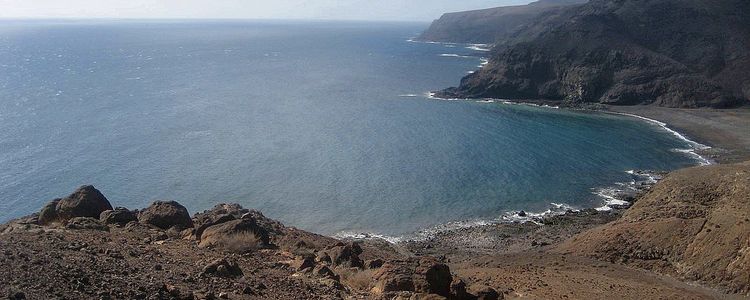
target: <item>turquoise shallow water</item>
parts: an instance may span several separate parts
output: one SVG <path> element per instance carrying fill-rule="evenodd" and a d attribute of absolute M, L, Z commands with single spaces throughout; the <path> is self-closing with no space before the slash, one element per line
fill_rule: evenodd
<path fill-rule="evenodd" d="M 0 31 L 0 222 L 36 211 L 45 202 L 68 193 L 81 184 L 95 184 L 116 206 L 143 207 L 155 199 L 176 199 L 195 213 L 219 202 L 237 202 L 295 226 L 326 234 L 348 231 L 397 235 L 451 221 L 494 217 L 511 210 L 544 211 L 554 202 L 577 207 L 601 206 L 602 201 L 591 190 L 633 179 L 625 171 L 635 169 L 671 170 L 696 163 L 690 158 L 673 150 L 689 145 L 654 125 L 628 117 L 505 104 L 431 100 L 423 96 L 425 92 L 457 84 L 462 75 L 478 66 L 482 53 L 462 46 L 412 43 L 406 40 L 422 31 L 426 24 L 233 22 L 97 22 L 2 21 Z"/>

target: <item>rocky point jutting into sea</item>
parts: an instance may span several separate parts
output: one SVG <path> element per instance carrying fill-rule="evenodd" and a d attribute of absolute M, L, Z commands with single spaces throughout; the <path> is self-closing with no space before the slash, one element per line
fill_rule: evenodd
<path fill-rule="evenodd" d="M 682 1 L 678 0 L 592 0 L 585 4 L 565 6 L 538 15 L 514 27 L 511 34 L 504 34 L 496 41 L 487 66 L 465 77 L 458 87 L 444 90 L 437 96 L 448 98 L 485 98 L 518 99 L 526 101 L 551 100 L 574 106 L 593 103 L 616 105 L 650 104 L 669 107 L 734 107 L 747 104 L 750 97 L 750 73 L 745 71 L 750 67 L 750 3 L 742 0 L 713 1 L 703 0 Z"/>

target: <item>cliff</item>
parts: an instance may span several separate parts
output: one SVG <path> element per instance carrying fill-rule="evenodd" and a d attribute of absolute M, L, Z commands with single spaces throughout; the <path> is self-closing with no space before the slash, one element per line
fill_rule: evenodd
<path fill-rule="evenodd" d="M 487 44 L 492 44 L 497 40 L 505 38 L 519 28 L 526 25 L 533 19 L 542 14 L 551 12 L 561 7 L 584 3 L 589 0 L 540 0 L 527 5 L 509 6 L 462 12 L 446 13 L 437 20 L 433 21 L 430 27 L 416 39 L 420 41 Z"/>
<path fill-rule="evenodd" d="M 531 101 L 542 99 L 563 102 L 573 105 L 592 103 L 619 105 L 650 104 L 669 107 L 727 107 L 747 104 L 750 97 L 750 73 L 745 71 L 750 67 L 750 2 L 739 0 L 593 0 L 586 4 L 559 9 L 539 16 L 498 44 L 491 55 L 490 62 L 486 67 L 464 78 L 459 86 L 437 93 L 441 97 L 521 99 Z"/>

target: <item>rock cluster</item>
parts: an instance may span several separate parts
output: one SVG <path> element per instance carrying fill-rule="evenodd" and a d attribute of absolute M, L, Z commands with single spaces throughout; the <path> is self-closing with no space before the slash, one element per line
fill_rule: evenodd
<path fill-rule="evenodd" d="M 288 227 L 265 217 L 259 212 L 246 209 L 236 204 L 220 204 L 191 218 L 186 208 L 175 201 L 156 201 L 147 208 L 137 211 L 121 207 L 113 208 L 102 194 L 92 186 L 84 186 L 66 198 L 56 200 L 47 205 L 33 222 L 42 226 L 62 227 L 76 232 L 92 230 L 87 234 L 121 232 L 139 232 L 147 234 L 141 243 L 158 246 L 173 243 L 178 240 L 188 242 L 199 249 L 222 254 L 220 258 L 199 262 L 200 270 L 194 275 L 182 274 L 186 283 L 210 280 L 222 280 L 236 286 L 236 295 L 262 296 L 264 285 L 247 285 L 248 275 L 257 272 L 256 267 L 246 271 L 238 261 L 249 255 L 265 255 L 272 253 L 293 259 L 275 263 L 269 268 L 283 270 L 314 282 L 329 293 L 338 294 L 348 289 L 344 284 L 353 284 L 359 292 L 383 298 L 401 298 L 438 299 L 442 297 L 454 299 L 476 299 L 484 294 L 473 295 L 455 281 L 448 266 L 439 260 L 431 257 L 396 259 L 368 255 L 366 260 L 361 256 L 366 253 L 359 242 L 344 242 Z M 209 299 L 230 297 L 231 293 L 216 293 L 190 288 L 188 284 L 167 283 L 133 290 L 130 297 L 138 298 L 151 292 L 159 298 L 182 299 Z M 123 249 L 98 247 L 94 241 L 87 243 L 75 243 L 65 246 L 66 249 L 121 262 L 133 259 L 143 260 L 159 257 L 136 248 Z M 172 272 L 163 262 L 147 267 L 152 273 Z M 79 285 L 81 289 L 92 280 L 87 277 Z M 109 238 L 103 236 L 98 240 L 106 242 Z M 32 225 L 24 222 L 18 222 L 27 227 Z M 122 272 L 129 273 L 127 266 Z"/>
<path fill-rule="evenodd" d="M 73 218 L 80 217 L 99 218 L 100 214 L 104 211 L 113 209 L 111 205 L 107 199 L 101 192 L 92 186 L 86 185 L 79 188 L 67 197 L 59 199 L 55 199 L 43 207 L 38 216 L 38 222 L 41 224 L 49 224 L 55 222 L 59 222 L 64 223 Z"/>

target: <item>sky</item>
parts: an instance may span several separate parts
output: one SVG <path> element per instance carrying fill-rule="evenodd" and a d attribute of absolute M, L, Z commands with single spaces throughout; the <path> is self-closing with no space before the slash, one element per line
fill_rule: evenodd
<path fill-rule="evenodd" d="M 0 18 L 227 18 L 250 19 L 311 19 L 334 20 L 377 20 L 400 21 L 430 21 L 437 18 L 444 12 L 458 11 L 528 3 L 533 0 L 0 0 Z"/>

